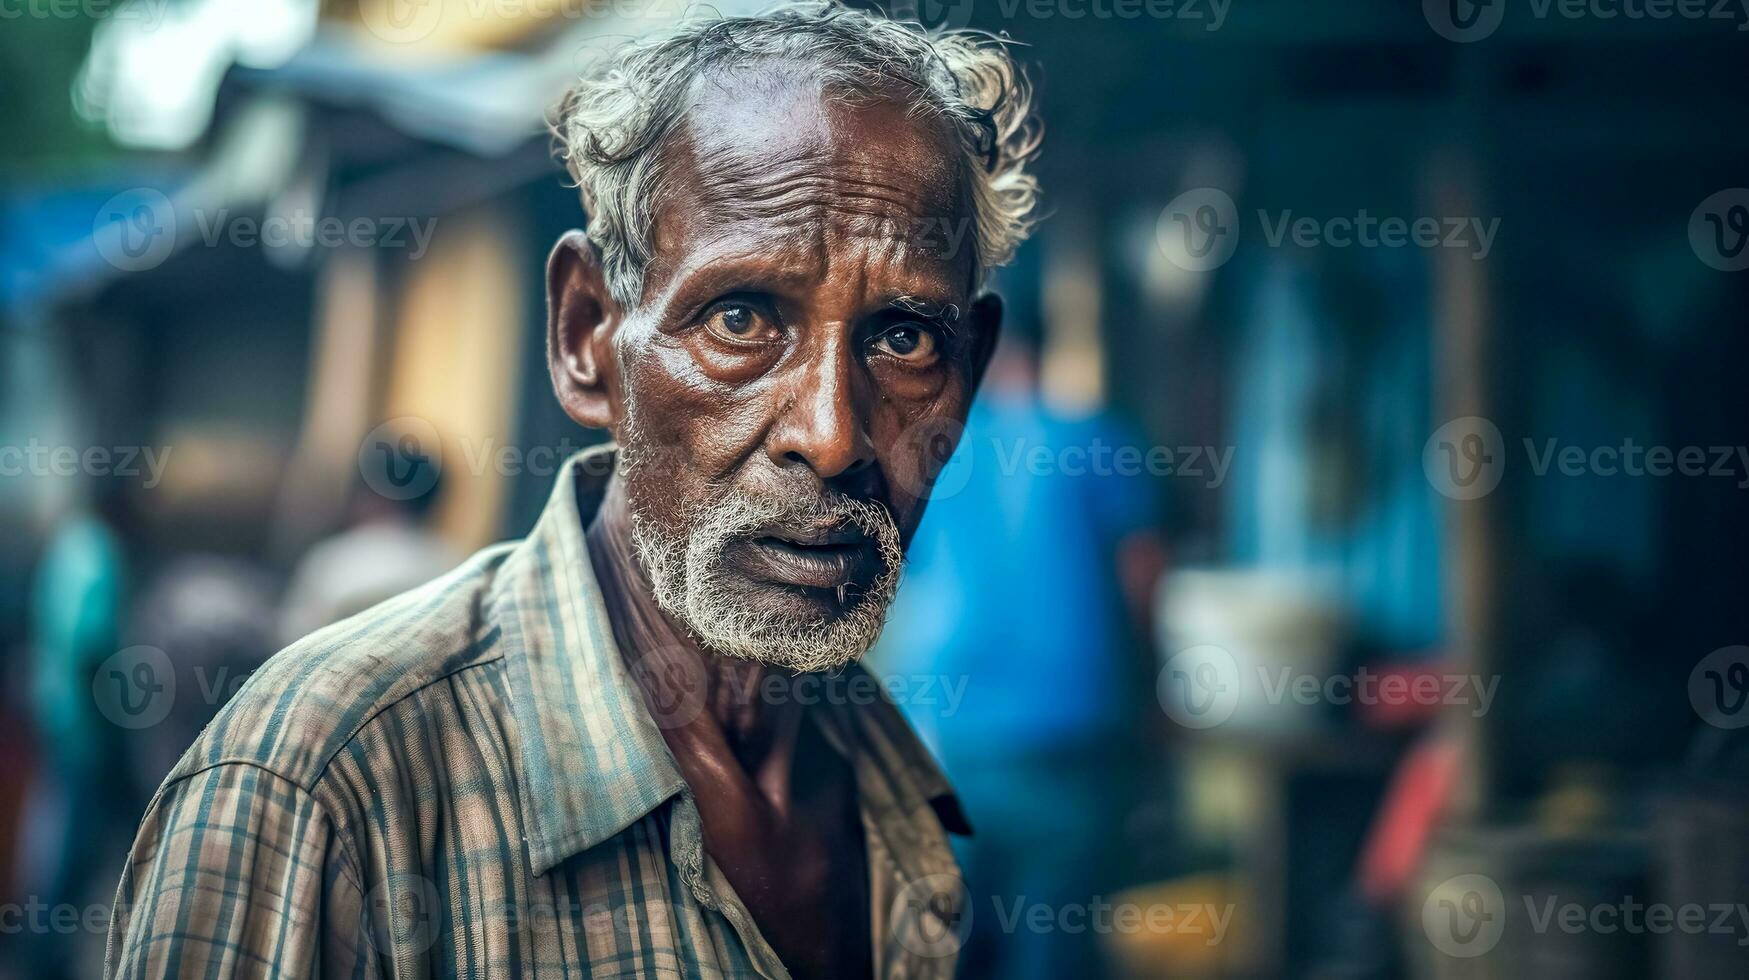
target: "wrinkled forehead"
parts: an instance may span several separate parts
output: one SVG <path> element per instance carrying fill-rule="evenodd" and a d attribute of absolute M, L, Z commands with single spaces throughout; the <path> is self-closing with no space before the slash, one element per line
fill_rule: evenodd
<path fill-rule="evenodd" d="M 837 94 L 806 75 L 748 69 L 710 74 L 695 83 L 691 109 L 670 144 L 653 223 L 651 277 L 671 276 L 699 260 L 698 250 L 755 250 L 779 259 L 787 255 L 805 264 L 831 263 L 829 252 L 857 245 L 909 273 L 969 284 L 974 256 L 973 219 L 952 128 L 944 119 L 915 111 L 901 92 Z"/>

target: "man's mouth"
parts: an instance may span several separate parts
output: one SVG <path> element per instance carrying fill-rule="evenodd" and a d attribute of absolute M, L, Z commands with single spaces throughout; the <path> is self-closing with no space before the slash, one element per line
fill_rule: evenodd
<path fill-rule="evenodd" d="M 852 524 L 805 529 L 773 529 L 744 540 L 740 565 L 753 578 L 779 584 L 818 589 L 835 589 L 870 581 L 879 573 L 879 553 L 874 541 Z"/>

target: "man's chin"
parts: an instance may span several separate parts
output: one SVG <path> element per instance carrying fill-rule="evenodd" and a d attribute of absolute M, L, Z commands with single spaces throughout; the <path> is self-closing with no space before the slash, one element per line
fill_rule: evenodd
<path fill-rule="evenodd" d="M 875 641 L 885 617 L 886 604 L 866 595 L 866 586 L 851 583 L 842 590 L 762 580 L 724 569 L 718 582 L 716 608 L 689 608 L 688 625 L 705 646 L 722 655 L 797 671 L 837 670 L 859 659 Z"/>

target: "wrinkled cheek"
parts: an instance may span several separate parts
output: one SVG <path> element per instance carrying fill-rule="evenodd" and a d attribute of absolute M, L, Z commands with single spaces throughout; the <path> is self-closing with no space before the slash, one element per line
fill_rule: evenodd
<path fill-rule="evenodd" d="M 908 412 L 896 412 L 878 424 L 875 439 L 889 488 L 890 506 L 907 545 L 931 499 L 957 492 L 964 482 L 960 469 L 970 461 L 962 456 L 970 448 L 962 449 L 967 402 L 961 386 L 951 384 L 932 402 Z"/>
<path fill-rule="evenodd" d="M 636 471 L 626 480 L 632 501 L 645 515 L 681 516 L 716 484 L 725 482 L 740 452 L 743 413 L 734 392 L 725 391 L 702 376 L 686 351 L 652 346 L 634 357 L 626 357 L 624 379 L 633 418 L 622 434 L 622 444 L 637 460 Z"/>

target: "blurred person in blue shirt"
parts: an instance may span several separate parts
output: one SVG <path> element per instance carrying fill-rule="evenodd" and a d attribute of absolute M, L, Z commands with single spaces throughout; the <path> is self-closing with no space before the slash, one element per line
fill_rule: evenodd
<path fill-rule="evenodd" d="M 876 652 L 875 667 L 891 678 L 897 701 L 946 766 L 975 829 L 961 855 L 974 908 L 960 962 L 965 976 L 1055 977 L 1099 974 L 1098 936 L 1090 929 L 1035 932 L 1024 925 L 1030 907 L 1082 908 L 1114 891 L 1113 859 L 1129 773 L 1139 755 L 1138 721 L 1153 699 L 1146 658 L 1136 654 L 1164 553 L 1155 531 L 1154 488 L 1132 452 L 1119 463 L 1116 447 L 1146 448 L 1108 413 L 1069 418 L 1040 398 L 1037 322 L 1017 315 L 1005 331 L 956 453 L 944 468 L 909 553 L 906 577 Z"/>
<path fill-rule="evenodd" d="M 115 778 L 122 747 L 122 730 L 105 718 L 94 695 L 101 663 L 119 650 L 130 575 L 128 545 L 132 508 L 124 486 L 103 481 L 56 520 L 34 572 L 31 590 L 29 707 L 42 767 L 31 793 L 19 843 L 24 893 L 52 908 L 77 908 L 106 897 L 106 847 L 127 802 L 123 780 Z M 62 934 L 38 929 L 22 931 L 24 965 L 32 977 L 53 978 L 78 975 L 81 964 L 67 954 Z"/>

